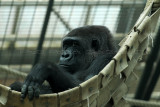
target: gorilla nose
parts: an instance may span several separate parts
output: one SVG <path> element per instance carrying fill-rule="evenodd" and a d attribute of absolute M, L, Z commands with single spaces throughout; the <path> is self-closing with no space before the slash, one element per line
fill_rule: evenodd
<path fill-rule="evenodd" d="M 70 53 L 66 53 L 65 51 L 62 55 L 63 58 L 67 60 L 67 59 L 71 59 L 72 58 L 72 54 Z"/>
<path fill-rule="evenodd" d="M 64 54 L 61 56 L 65 58 L 69 57 L 69 54 Z"/>

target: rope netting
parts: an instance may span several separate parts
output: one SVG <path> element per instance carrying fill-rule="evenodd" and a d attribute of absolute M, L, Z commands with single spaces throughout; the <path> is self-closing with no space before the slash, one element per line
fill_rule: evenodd
<path fill-rule="evenodd" d="M 124 97 L 127 93 L 129 87 L 132 87 L 132 82 L 137 80 L 137 77 L 133 71 L 134 68 L 139 60 L 142 56 L 144 52 L 148 45 L 148 38 L 155 28 L 160 14 L 160 0 L 148 0 L 148 1 L 144 10 L 137 21 L 133 28 L 127 36 L 127 37 L 123 39 L 120 43 L 120 48 L 118 52 L 110 62 L 110 63 L 106 65 L 104 69 L 97 75 L 86 81 L 82 83 L 78 86 L 72 89 L 63 92 L 50 94 L 40 95 L 39 99 L 34 99 L 33 101 L 29 101 L 27 97 L 23 102 L 20 99 L 20 92 L 15 92 L 17 91 L 10 90 L 10 88 L 0 84 L 0 107 L 10 107 L 8 106 L 15 107 L 57 107 L 105 107 L 125 107 L 129 106 L 129 104 L 147 107 L 156 107 L 160 106 L 160 105 L 155 103 L 130 99 L 125 99 Z M 20 72 L 9 68 L 8 67 L 0 66 L 0 70 L 5 72 L 14 74 L 25 78 L 26 74 Z"/>

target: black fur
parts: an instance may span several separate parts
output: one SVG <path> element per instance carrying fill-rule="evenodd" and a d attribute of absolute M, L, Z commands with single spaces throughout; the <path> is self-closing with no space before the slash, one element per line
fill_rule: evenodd
<path fill-rule="evenodd" d="M 77 86 L 81 83 L 99 73 L 104 67 L 112 58 L 115 54 L 116 50 L 113 39 L 109 31 L 106 27 L 102 26 L 87 26 L 83 27 L 77 28 L 73 30 L 64 37 L 62 43 L 62 53 L 58 64 L 48 63 L 50 62 L 44 63 L 36 64 L 28 75 L 23 85 L 16 85 L 21 88 L 22 96 L 20 97 L 25 98 L 28 93 L 28 95 L 31 101 L 33 97 L 37 97 L 42 93 L 47 93 L 49 92 L 42 87 L 42 83 L 46 80 L 48 81 L 51 87 L 52 92 L 58 92 L 66 90 L 73 87 Z M 19 89 L 13 88 L 13 85 L 11 85 L 11 88 L 20 91 Z M 51 91 L 48 89 L 50 94 Z"/>

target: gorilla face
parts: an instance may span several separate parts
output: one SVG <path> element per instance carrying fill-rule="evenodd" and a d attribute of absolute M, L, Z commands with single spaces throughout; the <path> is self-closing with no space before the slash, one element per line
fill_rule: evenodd
<path fill-rule="evenodd" d="M 86 38 L 74 37 L 65 37 L 62 42 L 63 42 L 62 47 L 62 53 L 60 58 L 59 65 L 68 71 L 74 73 L 76 70 L 80 70 L 87 69 L 87 66 L 88 68 L 93 60 L 94 60 L 95 56 L 94 54 L 97 52 L 98 52 L 97 46 L 98 44 L 96 40 L 95 39 L 91 40 L 85 39 Z"/>

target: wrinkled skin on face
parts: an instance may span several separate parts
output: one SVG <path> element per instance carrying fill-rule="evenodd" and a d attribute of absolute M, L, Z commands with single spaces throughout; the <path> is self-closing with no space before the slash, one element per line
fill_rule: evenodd
<path fill-rule="evenodd" d="M 87 69 L 92 61 L 94 56 L 92 54 L 91 46 L 87 45 L 88 41 L 83 38 L 75 37 L 66 37 L 63 39 L 62 54 L 60 58 L 59 65 L 67 71 L 71 73 L 74 73 L 78 71 L 76 70 L 83 70 Z"/>
<path fill-rule="evenodd" d="M 83 27 L 77 28 L 70 32 L 63 38 L 62 43 L 62 50 L 58 65 L 57 64 L 46 62 L 40 63 L 35 65 L 30 72 L 24 82 L 18 85 L 17 86 L 17 82 L 16 85 L 11 84 L 11 89 L 19 91 L 20 89 L 21 91 L 21 98 L 23 99 L 26 97 L 27 93 L 30 100 L 31 100 L 35 97 L 39 97 L 39 94 L 56 92 L 60 92 L 77 86 L 81 83 L 92 77 L 97 74 L 105 67 L 115 54 L 116 50 L 113 39 L 109 31 L 106 27 L 102 26 L 87 26 Z M 50 83 L 50 87 L 46 89 L 45 90 L 43 85 L 41 84 L 46 80 Z"/>

